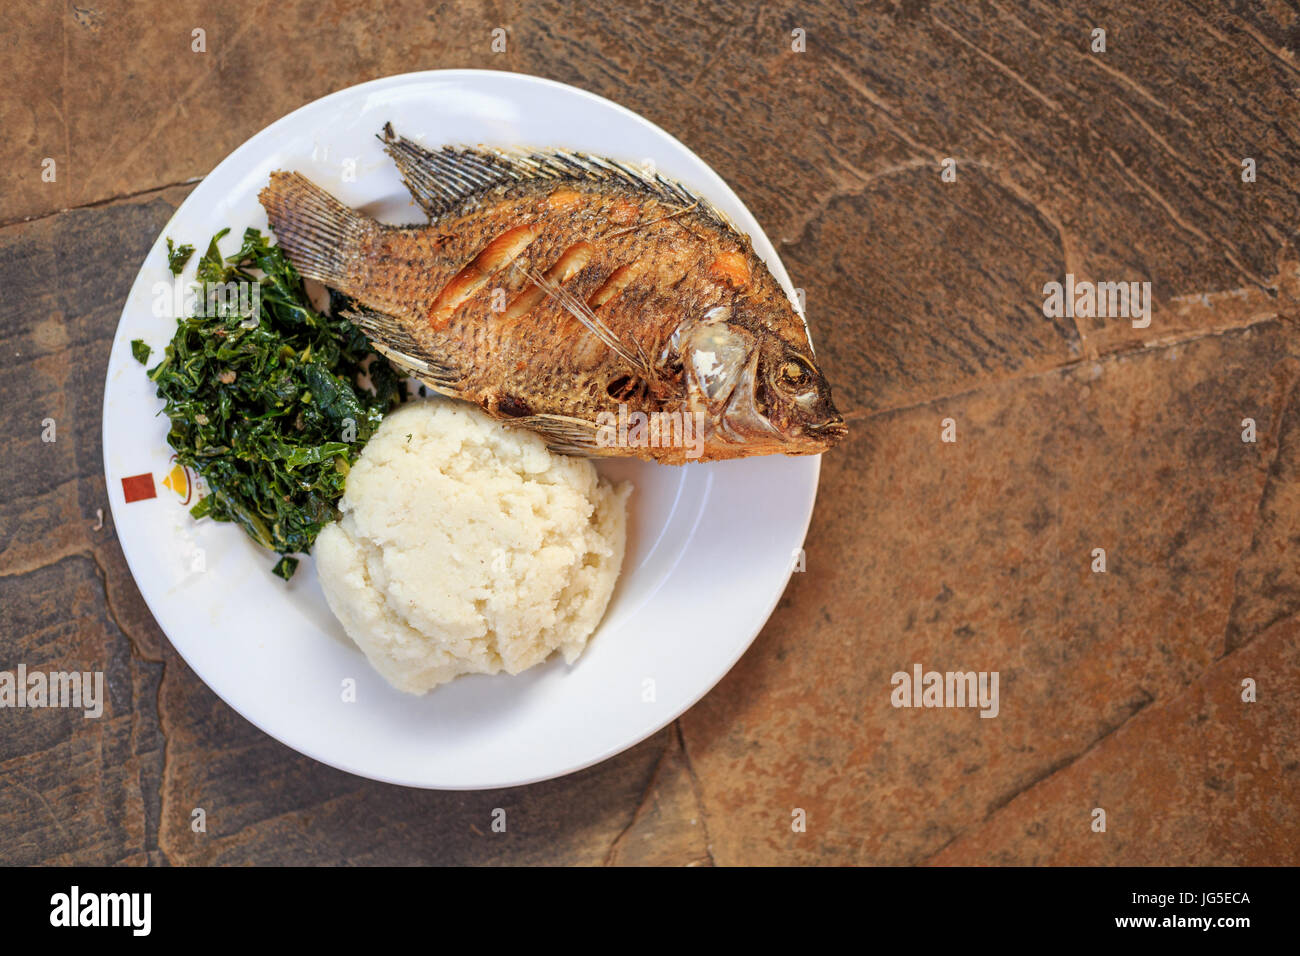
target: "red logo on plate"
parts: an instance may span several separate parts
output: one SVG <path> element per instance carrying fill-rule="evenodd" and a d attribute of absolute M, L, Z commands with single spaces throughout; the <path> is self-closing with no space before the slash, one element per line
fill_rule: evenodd
<path fill-rule="evenodd" d="M 152 474 L 146 473 L 138 475 L 127 477 L 121 479 L 125 501 L 128 503 L 157 497 Z"/>

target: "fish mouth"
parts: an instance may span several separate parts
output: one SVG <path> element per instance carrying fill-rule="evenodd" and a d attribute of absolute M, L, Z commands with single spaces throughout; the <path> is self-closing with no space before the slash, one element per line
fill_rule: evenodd
<path fill-rule="evenodd" d="M 824 443 L 828 446 L 837 443 L 847 435 L 847 425 L 841 415 L 823 422 L 807 424 L 804 428 L 805 434 L 817 441 Z"/>

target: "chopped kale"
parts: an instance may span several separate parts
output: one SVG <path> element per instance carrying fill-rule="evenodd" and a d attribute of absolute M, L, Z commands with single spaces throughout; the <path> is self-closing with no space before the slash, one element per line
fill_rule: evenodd
<path fill-rule="evenodd" d="M 257 229 L 248 229 L 239 252 L 224 258 L 217 245 L 228 229 L 214 236 L 198 265 L 199 280 L 210 285 L 242 284 L 243 295 L 200 296 L 195 315 L 181 320 L 161 362 L 149 371 L 171 421 L 168 439 L 179 461 L 194 468 L 206 481 L 211 493 L 191 509 L 192 517 L 236 522 L 259 544 L 282 555 L 309 551 L 319 531 L 335 517 L 350 468 L 386 413 L 402 400 L 400 378 L 385 359 L 373 353 L 363 333 L 341 316 L 335 296 L 329 313 L 316 312 L 293 265 Z M 275 565 L 274 573 L 288 581 L 299 562 L 286 556 Z M 245 314 L 239 304 L 252 302 L 254 286 L 260 302 L 256 314 Z"/>
<path fill-rule="evenodd" d="M 183 244 L 177 247 L 173 245 L 172 239 L 167 238 L 167 255 L 169 268 L 173 275 L 180 275 L 194 251 L 194 246 L 187 244 Z"/>
<path fill-rule="evenodd" d="M 146 364 L 152 351 L 150 347 L 141 339 L 136 339 L 131 341 L 131 349 L 133 357 L 142 364 Z"/>
<path fill-rule="evenodd" d="M 298 567 L 299 559 L 289 556 L 283 556 L 276 564 L 271 572 L 287 581 L 292 577 Z"/>

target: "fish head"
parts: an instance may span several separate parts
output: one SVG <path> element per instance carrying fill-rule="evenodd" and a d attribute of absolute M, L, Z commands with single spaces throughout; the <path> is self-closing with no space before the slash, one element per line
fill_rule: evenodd
<path fill-rule="evenodd" d="M 818 454 L 830 448 L 846 435 L 847 427 L 832 398 L 830 385 L 818 366 L 808 343 L 796 346 L 769 331 L 760 337 L 752 391 L 746 402 L 778 432 L 788 448 L 786 454 Z"/>
<path fill-rule="evenodd" d="M 716 445 L 745 445 L 747 454 L 820 454 L 836 444 L 848 430 L 832 399 L 830 386 L 816 363 L 806 339 L 799 345 L 786 340 L 765 323 L 747 318 L 726 305 L 710 309 L 686 337 L 683 360 L 690 403 L 705 410 L 711 439 Z M 717 457 L 734 457 L 735 450 L 718 449 Z"/>

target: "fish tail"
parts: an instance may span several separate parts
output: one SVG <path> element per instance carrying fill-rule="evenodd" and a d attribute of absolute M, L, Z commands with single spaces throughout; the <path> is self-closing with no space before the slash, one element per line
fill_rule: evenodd
<path fill-rule="evenodd" d="M 276 171 L 270 175 L 269 184 L 259 193 L 259 200 L 265 209 L 278 243 L 301 274 L 346 292 L 354 279 L 349 266 L 361 238 L 370 231 L 371 222 L 301 175 L 295 172 Z"/>

